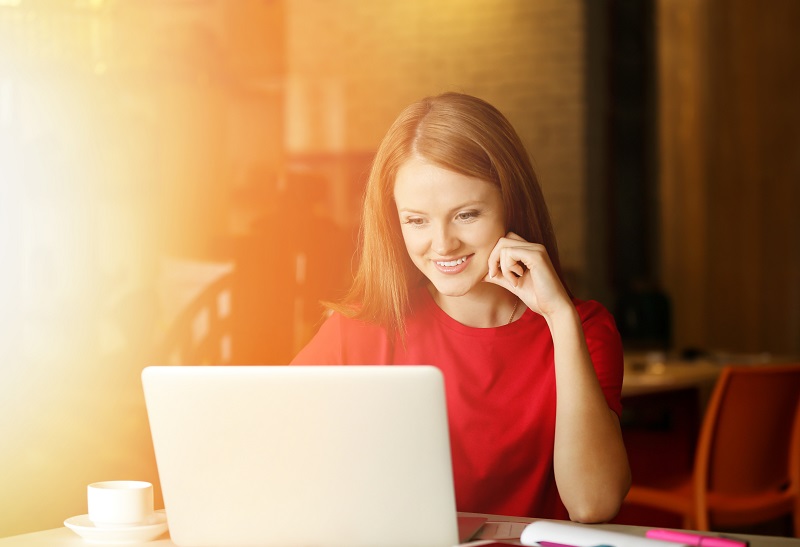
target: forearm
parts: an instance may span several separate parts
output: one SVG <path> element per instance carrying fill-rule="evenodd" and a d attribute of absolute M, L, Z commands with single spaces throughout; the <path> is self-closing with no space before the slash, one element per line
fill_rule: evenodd
<path fill-rule="evenodd" d="M 557 403 L 554 454 L 554 473 L 559 492 L 572 520 L 587 522 L 607 521 L 617 513 L 630 484 L 630 472 L 617 416 L 609 409 L 592 364 L 577 311 L 572 306 L 547 319 L 554 341 Z"/>

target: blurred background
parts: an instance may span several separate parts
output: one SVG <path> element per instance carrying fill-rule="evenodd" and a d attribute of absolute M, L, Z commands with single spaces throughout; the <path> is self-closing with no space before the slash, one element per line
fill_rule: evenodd
<path fill-rule="evenodd" d="M 793 0 L 259 0 L 0 0 L 0 537 L 54 526 L 85 511 L 85 485 L 96 480 L 157 478 L 139 377 L 144 365 L 202 362 L 177 350 L 184 329 L 209 333 L 223 324 L 226 335 L 208 364 L 285 364 L 315 331 L 322 311 L 319 299 L 335 299 L 347 286 L 353 261 L 361 195 L 373 154 L 390 123 L 404 106 L 424 96 L 454 90 L 481 96 L 508 115 L 530 152 L 553 217 L 563 264 L 576 296 L 597 299 L 613 310 L 634 366 L 660 361 L 778 359 L 800 355 L 800 49 L 800 2 Z M 205 313 L 189 322 L 187 305 Z"/>

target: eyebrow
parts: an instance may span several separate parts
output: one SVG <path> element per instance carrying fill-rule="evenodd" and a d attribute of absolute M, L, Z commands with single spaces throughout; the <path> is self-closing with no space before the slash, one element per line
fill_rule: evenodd
<path fill-rule="evenodd" d="M 451 214 L 455 212 L 466 208 L 478 206 L 485 206 L 488 204 L 484 201 L 478 200 L 474 200 L 462 204 L 447 211 Z M 408 208 L 398 208 L 398 212 L 408 213 L 425 214 L 425 212 L 414 209 Z"/>

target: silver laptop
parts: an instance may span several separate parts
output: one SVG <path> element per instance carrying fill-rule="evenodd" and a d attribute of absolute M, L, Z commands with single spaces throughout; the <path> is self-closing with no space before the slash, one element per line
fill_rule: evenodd
<path fill-rule="evenodd" d="M 344 367 L 234 366 L 159 366 L 146 368 L 141 375 L 171 540 L 180 547 L 235 546 L 449 547 L 459 542 L 443 381 L 440 370 L 427 366 L 348 366 Z"/>

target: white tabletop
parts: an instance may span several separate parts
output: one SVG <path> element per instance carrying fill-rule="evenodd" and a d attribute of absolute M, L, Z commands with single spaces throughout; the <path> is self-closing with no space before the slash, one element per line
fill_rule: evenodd
<path fill-rule="evenodd" d="M 89 543 L 85 541 L 74 532 L 65 527 L 62 527 L 53 529 L 7 537 L 8 538 L 0 538 L 0 545 L 7 547 L 17 546 L 22 547 L 84 547 L 88 546 L 101 547 L 120 547 L 120 544 L 108 543 Z M 159 547 L 174 546 L 174 544 L 170 539 L 167 532 L 161 538 L 143 543 L 137 544 L 124 544 L 128 547 L 135 547 L 139 545 L 150 547 Z"/>
<path fill-rule="evenodd" d="M 75 533 L 64 527 L 14 536 L 0 539 L 0 547 L 84 547 L 88 545 L 96 547 L 120 547 L 120 544 L 104 543 L 87 543 Z M 751 535 L 736 535 L 735 537 L 749 541 L 750 547 L 800 547 L 800 539 Z M 460 513 L 466 515 L 483 516 L 489 518 L 487 530 L 492 530 L 492 525 L 498 523 L 517 523 L 512 529 L 518 534 L 525 525 L 535 519 L 489 515 L 481 515 L 469 513 Z M 595 526 L 604 529 L 627 533 L 638 536 L 644 536 L 647 527 L 605 524 Z M 124 544 L 129 547 L 175 547 L 167 532 L 163 536 L 154 540 L 137 544 Z M 480 547 L 492 534 L 481 534 L 475 541 L 462 545 Z M 519 542 L 505 535 L 501 535 L 496 540 L 514 544 Z"/>

